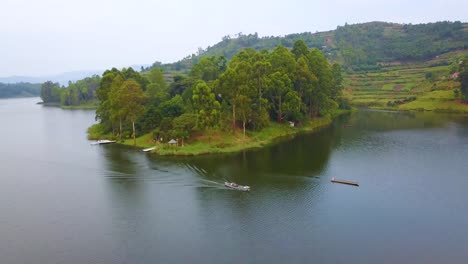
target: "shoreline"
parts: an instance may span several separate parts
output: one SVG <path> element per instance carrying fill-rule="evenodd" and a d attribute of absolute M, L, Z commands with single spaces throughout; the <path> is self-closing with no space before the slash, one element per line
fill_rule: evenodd
<path fill-rule="evenodd" d="M 36 104 L 41 105 L 47 107 L 55 107 L 67 110 L 71 109 L 72 110 L 76 109 L 77 110 L 93 110 L 97 109 L 98 105 L 91 104 L 77 105 L 72 105 L 68 106 L 62 105 L 59 103 L 49 103 L 39 102 Z"/>
<path fill-rule="evenodd" d="M 240 130 L 230 131 L 215 130 L 200 132 L 190 139 L 186 141 L 183 146 L 172 146 L 166 143 L 154 143 L 151 132 L 137 138 L 137 144 L 133 145 L 133 139 L 126 139 L 122 141 L 117 141 L 117 144 L 143 149 L 143 148 L 156 147 L 156 149 L 148 153 L 153 155 L 166 156 L 194 156 L 216 154 L 226 154 L 233 153 L 260 148 L 294 137 L 300 134 L 309 133 L 319 130 L 330 125 L 334 119 L 341 115 L 351 113 L 353 110 L 340 110 L 330 116 L 311 119 L 299 127 L 290 127 L 288 123 L 279 124 L 274 122 L 267 127 L 259 131 L 251 131 L 247 132 L 245 138 Z M 96 139 L 106 136 L 91 132 L 92 126 L 88 131 L 88 139 Z"/>

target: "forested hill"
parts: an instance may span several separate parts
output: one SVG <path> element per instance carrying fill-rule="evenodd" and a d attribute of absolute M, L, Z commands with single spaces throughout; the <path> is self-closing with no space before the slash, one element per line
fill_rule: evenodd
<path fill-rule="evenodd" d="M 41 84 L 21 83 L 10 84 L 0 83 L 0 98 L 8 98 L 25 97 L 29 97 L 40 96 Z"/>
<path fill-rule="evenodd" d="M 311 48 L 319 48 L 330 60 L 340 62 L 346 67 L 363 68 L 367 65 L 396 61 L 407 61 L 424 60 L 449 51 L 464 49 L 468 49 L 468 23 L 454 22 L 440 22 L 424 24 L 400 24 L 381 22 L 370 22 L 361 24 L 339 26 L 336 30 L 324 32 L 292 34 L 281 37 L 260 37 L 256 34 L 243 35 L 239 33 L 234 37 L 226 36 L 218 43 L 204 50 L 200 49 L 197 55 L 193 54 L 175 63 L 163 65 L 156 63 L 152 66 L 161 67 L 167 70 L 183 71 L 188 69 L 203 57 L 218 56 L 222 55 L 228 59 L 243 49 L 249 47 L 258 50 L 266 49 L 271 50 L 280 44 L 291 49 L 296 40 L 301 39 Z"/>

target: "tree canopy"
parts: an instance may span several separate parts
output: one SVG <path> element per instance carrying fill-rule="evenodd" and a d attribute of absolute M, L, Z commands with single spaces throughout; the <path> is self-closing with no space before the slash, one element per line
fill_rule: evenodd
<path fill-rule="evenodd" d="M 280 45 L 270 52 L 266 50 L 259 51 L 247 48 L 234 55 L 229 62 L 222 56 L 213 56 L 201 59 L 187 75 L 175 75 L 171 84 L 167 85 L 163 72 L 158 67 L 142 74 L 129 69 L 118 70 L 114 68 L 103 73 L 96 94 L 100 101 L 96 116 L 104 130 L 117 136 L 124 136 L 153 132 L 154 139 L 169 138 L 187 139 L 195 131 L 203 131 L 209 129 L 242 130 L 245 135 L 246 131 L 259 129 L 268 126 L 270 122 L 281 122 L 289 121 L 300 123 L 315 117 L 325 115 L 337 109 L 341 96 L 341 69 L 339 65 L 331 65 L 319 49 L 309 49 L 304 41 L 297 41 L 292 50 Z"/>

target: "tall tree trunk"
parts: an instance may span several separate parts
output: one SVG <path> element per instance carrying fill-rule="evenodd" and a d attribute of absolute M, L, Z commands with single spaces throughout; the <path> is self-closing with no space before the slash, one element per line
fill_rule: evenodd
<path fill-rule="evenodd" d="M 281 106 L 282 102 L 281 100 L 281 96 L 279 96 L 279 108 L 278 119 L 278 123 L 282 123 L 282 110 Z"/>
<path fill-rule="evenodd" d="M 246 122 L 247 121 L 243 120 L 243 135 L 245 139 L 246 126 Z"/>
<path fill-rule="evenodd" d="M 257 81 L 257 85 L 259 89 L 259 109 L 261 113 L 261 107 L 262 109 L 261 102 L 262 96 L 261 83 L 259 79 Z"/>
<path fill-rule="evenodd" d="M 134 146 L 136 146 L 136 138 L 135 127 L 135 123 L 133 120 L 132 124 L 133 128 L 133 132 Z"/>
<path fill-rule="evenodd" d="M 232 107 L 233 113 L 233 120 L 232 127 L 234 131 L 236 126 L 236 124 L 235 126 L 236 122 L 236 118 L 235 109 L 235 105 L 234 103 Z"/>
<path fill-rule="evenodd" d="M 309 103 L 309 116 L 312 117 L 313 115 L 313 111 L 312 108 L 313 110 L 312 103 L 312 98 L 310 98 Z"/>
<path fill-rule="evenodd" d="M 119 135 L 121 141 L 122 139 L 122 120 L 120 116 L 119 123 Z"/>

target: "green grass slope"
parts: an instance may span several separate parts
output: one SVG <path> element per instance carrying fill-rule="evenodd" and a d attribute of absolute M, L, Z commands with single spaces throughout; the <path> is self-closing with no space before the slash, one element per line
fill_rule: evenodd
<path fill-rule="evenodd" d="M 468 50 L 451 52 L 437 56 L 429 60 L 422 62 L 409 62 L 405 63 L 397 62 L 387 64 L 377 71 L 371 72 L 358 72 L 345 75 L 345 94 L 350 98 L 353 105 L 363 107 L 375 108 L 380 109 L 433 111 L 450 112 L 468 112 L 468 106 L 461 103 L 455 93 L 459 88 L 459 82 L 451 76 L 459 61 L 463 58 L 468 57 Z"/>

